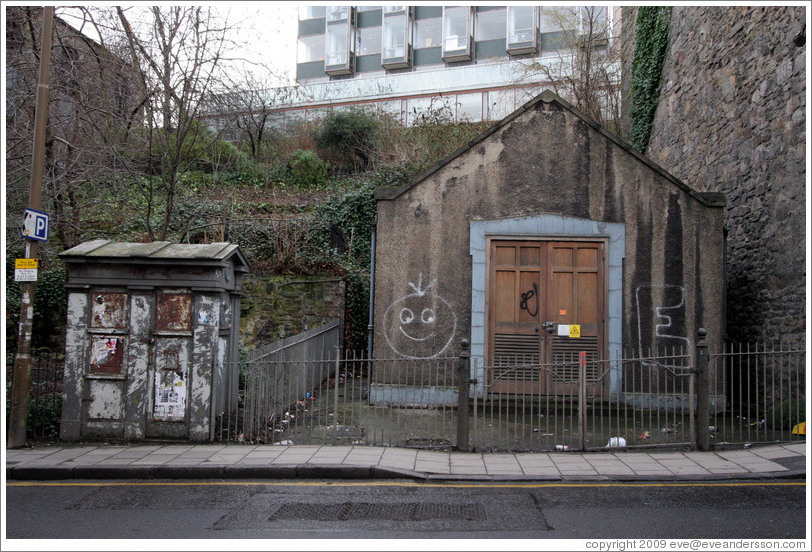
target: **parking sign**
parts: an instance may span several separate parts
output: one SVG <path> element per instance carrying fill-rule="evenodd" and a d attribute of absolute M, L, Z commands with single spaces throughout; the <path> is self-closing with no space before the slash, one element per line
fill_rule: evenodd
<path fill-rule="evenodd" d="M 39 241 L 47 241 L 48 237 L 48 231 L 49 215 L 44 213 L 30 208 L 25 210 L 21 233 L 22 237 Z"/>

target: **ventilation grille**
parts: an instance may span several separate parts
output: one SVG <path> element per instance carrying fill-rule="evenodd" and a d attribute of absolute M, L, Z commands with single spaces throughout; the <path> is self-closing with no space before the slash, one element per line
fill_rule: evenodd
<path fill-rule="evenodd" d="M 494 336 L 494 343 L 493 366 L 511 366 L 531 364 L 540 364 L 539 345 L 539 337 L 536 335 L 514 335 L 498 334 Z"/>
<path fill-rule="evenodd" d="M 560 382 L 575 383 L 579 382 L 579 373 L 580 351 L 586 351 L 587 364 L 586 369 L 586 377 L 587 381 L 597 380 L 601 374 L 600 366 L 598 362 L 598 336 L 571 338 L 564 337 L 552 339 L 552 345 L 553 379 Z"/>
<path fill-rule="evenodd" d="M 494 338 L 494 346 L 492 379 L 496 382 L 538 382 L 540 378 L 540 370 L 539 337 L 535 335 L 503 335 L 496 334 Z"/>

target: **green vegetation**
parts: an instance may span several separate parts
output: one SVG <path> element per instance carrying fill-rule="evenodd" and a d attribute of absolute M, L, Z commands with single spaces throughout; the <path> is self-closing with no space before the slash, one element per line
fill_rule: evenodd
<path fill-rule="evenodd" d="M 418 115 L 415 125 L 404 127 L 388 117 L 354 109 L 334 112 L 321 120 L 266 133 L 255 162 L 244 145 L 215 140 L 200 124 L 182 148 L 188 153 L 185 170 L 179 172 L 170 212 L 167 208 L 167 196 L 154 193 L 160 179 L 146 159 L 160 155 L 156 148 L 150 156 L 143 154 L 142 172 L 129 172 L 115 179 L 107 175 L 75 187 L 73 201 L 82 207 L 60 220 L 52 219 L 52 239 L 40 248 L 40 273 L 35 295 L 33 348 L 62 352 L 66 317 L 65 269 L 57 254 L 76 243 L 98 238 L 138 242 L 150 240 L 149 228 L 160 227 L 168 217 L 166 240 L 183 243 L 206 243 L 225 240 L 239 245 L 251 261 L 253 274 L 341 277 L 346 281 L 346 347 L 365 349 L 368 317 L 371 228 L 376 215 L 375 189 L 404 186 L 424 170 L 479 134 L 489 123 L 455 123 L 443 110 L 428 110 Z M 7 229 L 7 344 L 13 357 L 20 306 L 19 286 L 13 282 L 14 258 L 22 256 L 22 241 Z M 60 225 L 71 226 L 71 243 L 60 240 Z M 46 196 L 43 210 L 51 210 Z"/>
<path fill-rule="evenodd" d="M 671 6 L 639 6 L 636 27 L 636 40 L 630 84 L 631 104 L 630 114 L 631 124 L 629 139 L 632 146 L 640 152 L 645 152 L 651 132 L 653 121 L 658 103 L 664 62 L 669 40 Z"/>

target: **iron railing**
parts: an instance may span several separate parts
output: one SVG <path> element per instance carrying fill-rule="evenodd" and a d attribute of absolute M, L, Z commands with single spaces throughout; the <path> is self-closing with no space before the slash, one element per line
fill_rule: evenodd
<path fill-rule="evenodd" d="M 298 444 L 356 444 L 484 451 L 536 451 L 666 447 L 695 448 L 700 422 L 697 413 L 697 374 L 690 354 L 677 350 L 643 356 L 629 352 L 611 360 L 585 359 L 578 355 L 549 364 L 515 362 L 511 365 L 485 366 L 478 359 L 466 359 L 462 374 L 472 374 L 468 382 L 468 427 L 458 435 L 460 357 L 425 359 L 371 359 L 362 354 L 335 352 L 322 360 L 251 362 L 241 364 L 242 383 L 240 403 L 222 416 L 217 439 L 261 443 Z M 761 345 L 721 351 L 710 355 L 708 401 L 711 446 L 783 441 L 805 438 L 791 433 L 791 426 L 803 419 L 804 376 L 803 349 Z"/>
<path fill-rule="evenodd" d="M 690 356 L 682 351 L 674 350 L 642 357 L 629 353 L 611 360 L 588 360 L 586 354 L 571 354 L 551 364 L 526 364 L 518 360 L 508 365 L 477 367 L 474 362 L 474 373 L 484 375 L 484 383 L 473 395 L 472 443 L 475 450 L 507 451 L 591 450 L 611 448 L 652 447 L 692 447 L 695 436 L 695 376 Z"/>
<path fill-rule="evenodd" d="M 218 416 L 214 439 L 223 442 L 318 444 L 357 444 L 445 449 L 504 451 L 588 450 L 645 447 L 694 447 L 701 425 L 697 410 L 698 383 L 691 357 L 680 351 L 643 356 L 627 353 L 611 360 L 566 358 L 551 364 L 515 362 L 511 365 L 484 366 L 481 360 L 458 357 L 426 359 L 369 359 L 365 354 L 342 352 L 336 345 L 318 345 L 319 353 L 304 358 L 287 346 L 264 352 L 262 358 L 233 367 L 240 373 L 239 393 L 229 399 Z M 712 448 L 806 439 L 798 424 L 806 421 L 806 353 L 804 347 L 777 342 L 730 346 L 708 353 L 708 426 Z M 58 440 L 64 363 L 60 358 L 40 357 L 32 363 L 28 433 L 30 440 Z M 468 377 L 467 426 L 459 435 L 459 383 Z M 322 333 L 315 332 L 311 339 L 323 339 Z M 7 382 L 11 382 L 11 370 L 7 366 Z"/>
<path fill-rule="evenodd" d="M 806 352 L 804 347 L 796 344 L 777 342 L 763 342 L 752 344 L 729 344 L 717 351 L 709 351 L 710 369 L 718 374 L 717 381 L 711 383 L 711 394 L 724 398 L 726 409 L 712 409 L 710 425 L 712 445 L 719 445 L 782 442 L 805 438 L 798 424 L 806 422 L 805 400 L 806 392 Z"/>
<path fill-rule="evenodd" d="M 64 373 L 64 358 L 60 355 L 39 355 L 32 360 L 29 394 L 29 404 L 26 428 L 27 439 L 38 441 L 58 441 L 61 422 L 61 411 Z M 7 406 L 11 396 L 11 387 L 13 383 L 13 365 L 9 364 L 6 369 L 6 388 Z M 6 419 L 9 424 L 9 415 Z"/>

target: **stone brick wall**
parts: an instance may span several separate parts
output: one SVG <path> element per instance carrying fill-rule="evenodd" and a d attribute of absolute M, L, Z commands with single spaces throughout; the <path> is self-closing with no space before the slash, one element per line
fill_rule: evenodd
<path fill-rule="evenodd" d="M 647 156 L 697 190 L 723 192 L 728 197 L 725 220 L 728 233 L 727 264 L 728 278 L 727 318 L 729 339 L 736 341 L 777 337 L 803 339 L 805 334 L 805 210 L 806 46 L 799 34 L 804 30 L 804 7 L 673 7 L 670 40 L 664 71 L 663 86 Z"/>
<path fill-rule="evenodd" d="M 345 316 L 345 282 L 339 278 L 325 278 L 300 276 L 267 275 L 253 274 L 247 277 L 244 284 L 246 293 L 241 302 L 240 346 L 247 350 L 312 329 L 337 318 L 344 322 Z"/>

